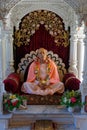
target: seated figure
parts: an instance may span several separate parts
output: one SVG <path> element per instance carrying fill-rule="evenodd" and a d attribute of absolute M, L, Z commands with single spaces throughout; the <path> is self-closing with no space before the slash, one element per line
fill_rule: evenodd
<path fill-rule="evenodd" d="M 47 50 L 43 48 L 40 48 L 39 50 L 38 48 L 37 57 L 31 64 L 29 68 L 29 70 L 26 82 L 23 83 L 22 88 L 21 87 L 22 92 L 32 94 L 41 95 L 45 96 L 46 95 L 53 95 L 55 93 L 60 93 L 60 94 L 64 92 L 64 84 L 61 82 L 60 81 L 58 72 L 56 64 L 51 59 L 47 57 Z"/>

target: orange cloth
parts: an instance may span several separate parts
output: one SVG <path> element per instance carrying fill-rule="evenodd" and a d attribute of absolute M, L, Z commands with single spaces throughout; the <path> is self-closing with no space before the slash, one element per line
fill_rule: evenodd
<path fill-rule="evenodd" d="M 40 95 L 50 95 L 48 94 L 52 95 L 57 92 L 59 93 L 63 93 L 64 91 L 64 84 L 61 82 L 60 81 L 57 68 L 56 64 L 50 59 L 46 59 L 48 60 L 44 63 L 40 64 L 40 62 L 36 61 L 35 61 L 30 65 L 28 74 L 26 82 L 23 83 L 21 90 L 26 93 Z"/>
<path fill-rule="evenodd" d="M 49 66 L 50 70 L 49 74 L 50 82 L 50 83 L 54 84 L 60 82 L 59 76 L 58 72 L 57 67 L 54 62 L 54 60 L 53 62 L 50 58 L 49 60 L 49 64 L 50 68 Z M 35 81 L 36 77 L 35 70 L 36 66 L 38 65 L 39 70 L 40 68 L 40 63 L 36 61 L 35 61 L 30 65 L 28 74 L 26 82 L 31 82 Z"/>

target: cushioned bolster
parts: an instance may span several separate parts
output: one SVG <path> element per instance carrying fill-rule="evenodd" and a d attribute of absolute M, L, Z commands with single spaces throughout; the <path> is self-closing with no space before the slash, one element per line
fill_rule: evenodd
<path fill-rule="evenodd" d="M 65 82 L 65 86 L 69 80 L 72 79 L 76 79 L 76 77 L 71 77 L 73 76 L 69 77 Z"/>
<path fill-rule="evenodd" d="M 77 77 L 72 73 L 67 73 L 64 75 L 63 82 L 64 80 L 64 84 L 68 78 L 73 77 Z"/>
<path fill-rule="evenodd" d="M 74 77 L 70 77 L 66 80 L 65 84 L 65 88 L 69 90 L 78 90 L 80 85 L 80 80 L 78 78 Z"/>
<path fill-rule="evenodd" d="M 17 85 L 18 87 L 19 83 L 17 79 L 18 78 L 13 78 L 9 77 L 6 79 L 10 79 L 14 81 L 15 81 L 15 82 Z"/>
<path fill-rule="evenodd" d="M 5 85 L 5 90 L 9 92 L 15 93 L 17 91 L 18 87 L 18 86 L 14 80 L 10 79 L 6 78 L 8 79 L 6 79 L 3 81 Z"/>
<path fill-rule="evenodd" d="M 4 82 L 6 91 L 10 92 L 10 90 L 13 94 L 14 93 L 16 92 L 18 88 L 20 83 L 20 79 L 18 74 L 14 73 L 10 74 L 3 82 Z"/>

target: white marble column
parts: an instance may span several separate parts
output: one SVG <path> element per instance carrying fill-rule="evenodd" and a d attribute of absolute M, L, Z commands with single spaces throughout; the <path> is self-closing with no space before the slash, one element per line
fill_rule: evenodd
<path fill-rule="evenodd" d="M 84 55 L 84 51 L 83 38 L 79 38 L 78 41 L 77 49 L 78 47 L 77 51 L 78 50 L 77 54 L 78 56 L 77 57 L 78 61 L 77 65 L 78 71 L 78 77 L 80 80 L 81 82 L 83 80 L 83 76 L 82 78 L 83 72 L 83 63 Z"/>
<path fill-rule="evenodd" d="M 78 77 L 80 80 L 81 82 L 83 80 L 83 76 L 82 78 L 83 73 L 83 69 L 84 55 L 84 38 L 85 36 L 83 31 L 84 27 L 79 27 L 79 29 L 78 34 L 79 32 L 78 37 L 77 51 L 77 58 L 78 62 L 77 63 L 78 73 Z M 82 29 L 81 30 L 81 28 L 82 28 Z"/>
<path fill-rule="evenodd" d="M 3 34 L 2 36 L 3 32 L 2 34 L 3 30 L 3 24 L 1 20 L 0 23 L 0 114 L 3 114 L 3 103 L 2 105 L 3 98 L 3 94 L 4 86 L 2 82 L 3 78 L 3 70 L 2 72 L 3 68 L 3 65 L 2 60 L 3 62 L 2 57 L 3 59 L 2 51 L 3 53 L 2 48 L 2 40 Z"/>
<path fill-rule="evenodd" d="M 85 45 L 84 50 L 84 62 L 83 75 L 83 80 L 80 86 L 82 97 L 82 102 L 86 101 L 85 100 L 85 96 L 87 95 L 87 27 L 85 27 L 85 33 L 84 31 L 85 35 L 84 44 Z M 82 111 L 82 113 L 85 113 L 84 108 L 83 106 Z"/>
<path fill-rule="evenodd" d="M 2 60 L 3 58 L 2 63 L 2 73 L 3 77 L 2 77 L 4 80 L 5 76 L 6 64 L 6 39 L 5 32 L 4 29 L 2 33 L 5 35 L 2 35 Z"/>
<path fill-rule="evenodd" d="M 11 57 L 10 62 L 10 68 L 11 72 L 14 72 L 14 64 L 13 51 L 13 35 L 12 37 L 13 33 L 11 30 L 9 33 L 10 43 L 10 47 L 11 55 L 10 59 Z"/>
<path fill-rule="evenodd" d="M 69 67 L 68 71 L 73 73 L 77 76 L 78 76 L 77 63 L 77 34 L 73 31 L 72 33 L 71 31 L 70 45 L 70 51 L 69 64 L 70 67 Z"/>
<path fill-rule="evenodd" d="M 83 20 L 82 22 L 83 16 L 83 15 L 79 13 L 78 14 L 78 18 L 77 22 L 78 20 L 77 34 L 78 38 L 77 47 L 77 62 L 78 60 L 77 65 L 78 73 L 78 77 L 80 80 L 81 82 L 83 79 L 83 69 L 84 55 L 84 40 L 85 36 L 84 31 L 84 25 L 85 27 Z"/>
<path fill-rule="evenodd" d="M 14 66 L 13 53 L 13 43 L 11 39 L 12 39 L 12 34 L 8 33 L 10 32 L 6 30 L 3 30 L 3 34 L 4 34 L 2 37 L 2 55 L 1 53 L 2 56 L 2 60 L 3 58 L 2 63 L 2 69 L 3 81 L 8 75 L 9 74 L 11 73 L 14 72 Z"/>
<path fill-rule="evenodd" d="M 10 114 L 11 115 L 7 114 L 9 115 L 4 115 L 3 112 L 3 93 L 5 92 L 4 89 L 3 79 L 5 71 L 4 66 L 5 68 L 4 62 L 5 64 L 5 58 L 4 60 L 5 56 L 5 41 L 4 37 L 5 39 L 4 34 L 5 36 L 4 30 L 4 26 L 2 21 L 0 19 L 0 130 L 7 130 L 8 128 L 8 120 L 13 116 Z M 3 72 L 4 70 L 4 74 Z"/>
<path fill-rule="evenodd" d="M 73 12 L 71 17 L 70 28 L 70 52 L 69 63 L 69 67 L 68 71 L 73 73 L 78 77 L 77 63 L 77 40 L 78 40 L 77 36 L 77 32 L 78 22 L 77 21 L 78 17 L 75 12 Z"/>
<path fill-rule="evenodd" d="M 8 75 L 13 72 L 14 72 L 14 64 L 13 51 L 13 43 L 12 34 L 13 36 L 12 31 L 8 30 L 6 35 L 7 35 L 6 48 L 6 53 L 7 61 L 5 62 L 7 62 L 6 75 Z"/>
<path fill-rule="evenodd" d="M 13 72 L 14 72 L 14 64 L 13 51 L 13 25 L 10 17 L 11 13 L 10 11 L 9 13 L 5 18 L 5 29 L 6 35 L 5 33 L 6 37 L 6 55 L 7 59 L 6 57 L 7 61 L 6 60 L 7 63 L 6 72 L 6 76 Z"/>

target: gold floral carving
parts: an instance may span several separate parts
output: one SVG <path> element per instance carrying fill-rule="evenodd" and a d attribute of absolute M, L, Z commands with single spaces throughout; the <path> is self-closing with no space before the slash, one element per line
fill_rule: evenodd
<path fill-rule="evenodd" d="M 15 45 L 17 45 L 19 47 L 24 44 L 25 45 L 29 45 L 31 35 L 33 35 L 34 34 L 36 30 L 38 30 L 41 24 L 43 24 L 46 30 L 50 32 L 48 33 L 54 37 L 54 39 L 56 46 L 63 45 L 65 47 L 67 47 L 69 44 L 69 35 L 68 31 L 65 30 L 64 25 L 64 24 L 61 18 L 53 12 L 45 10 L 36 10 L 38 11 L 34 11 L 28 14 L 22 18 L 19 29 L 18 31 L 17 29 L 14 33 L 14 41 Z"/>

